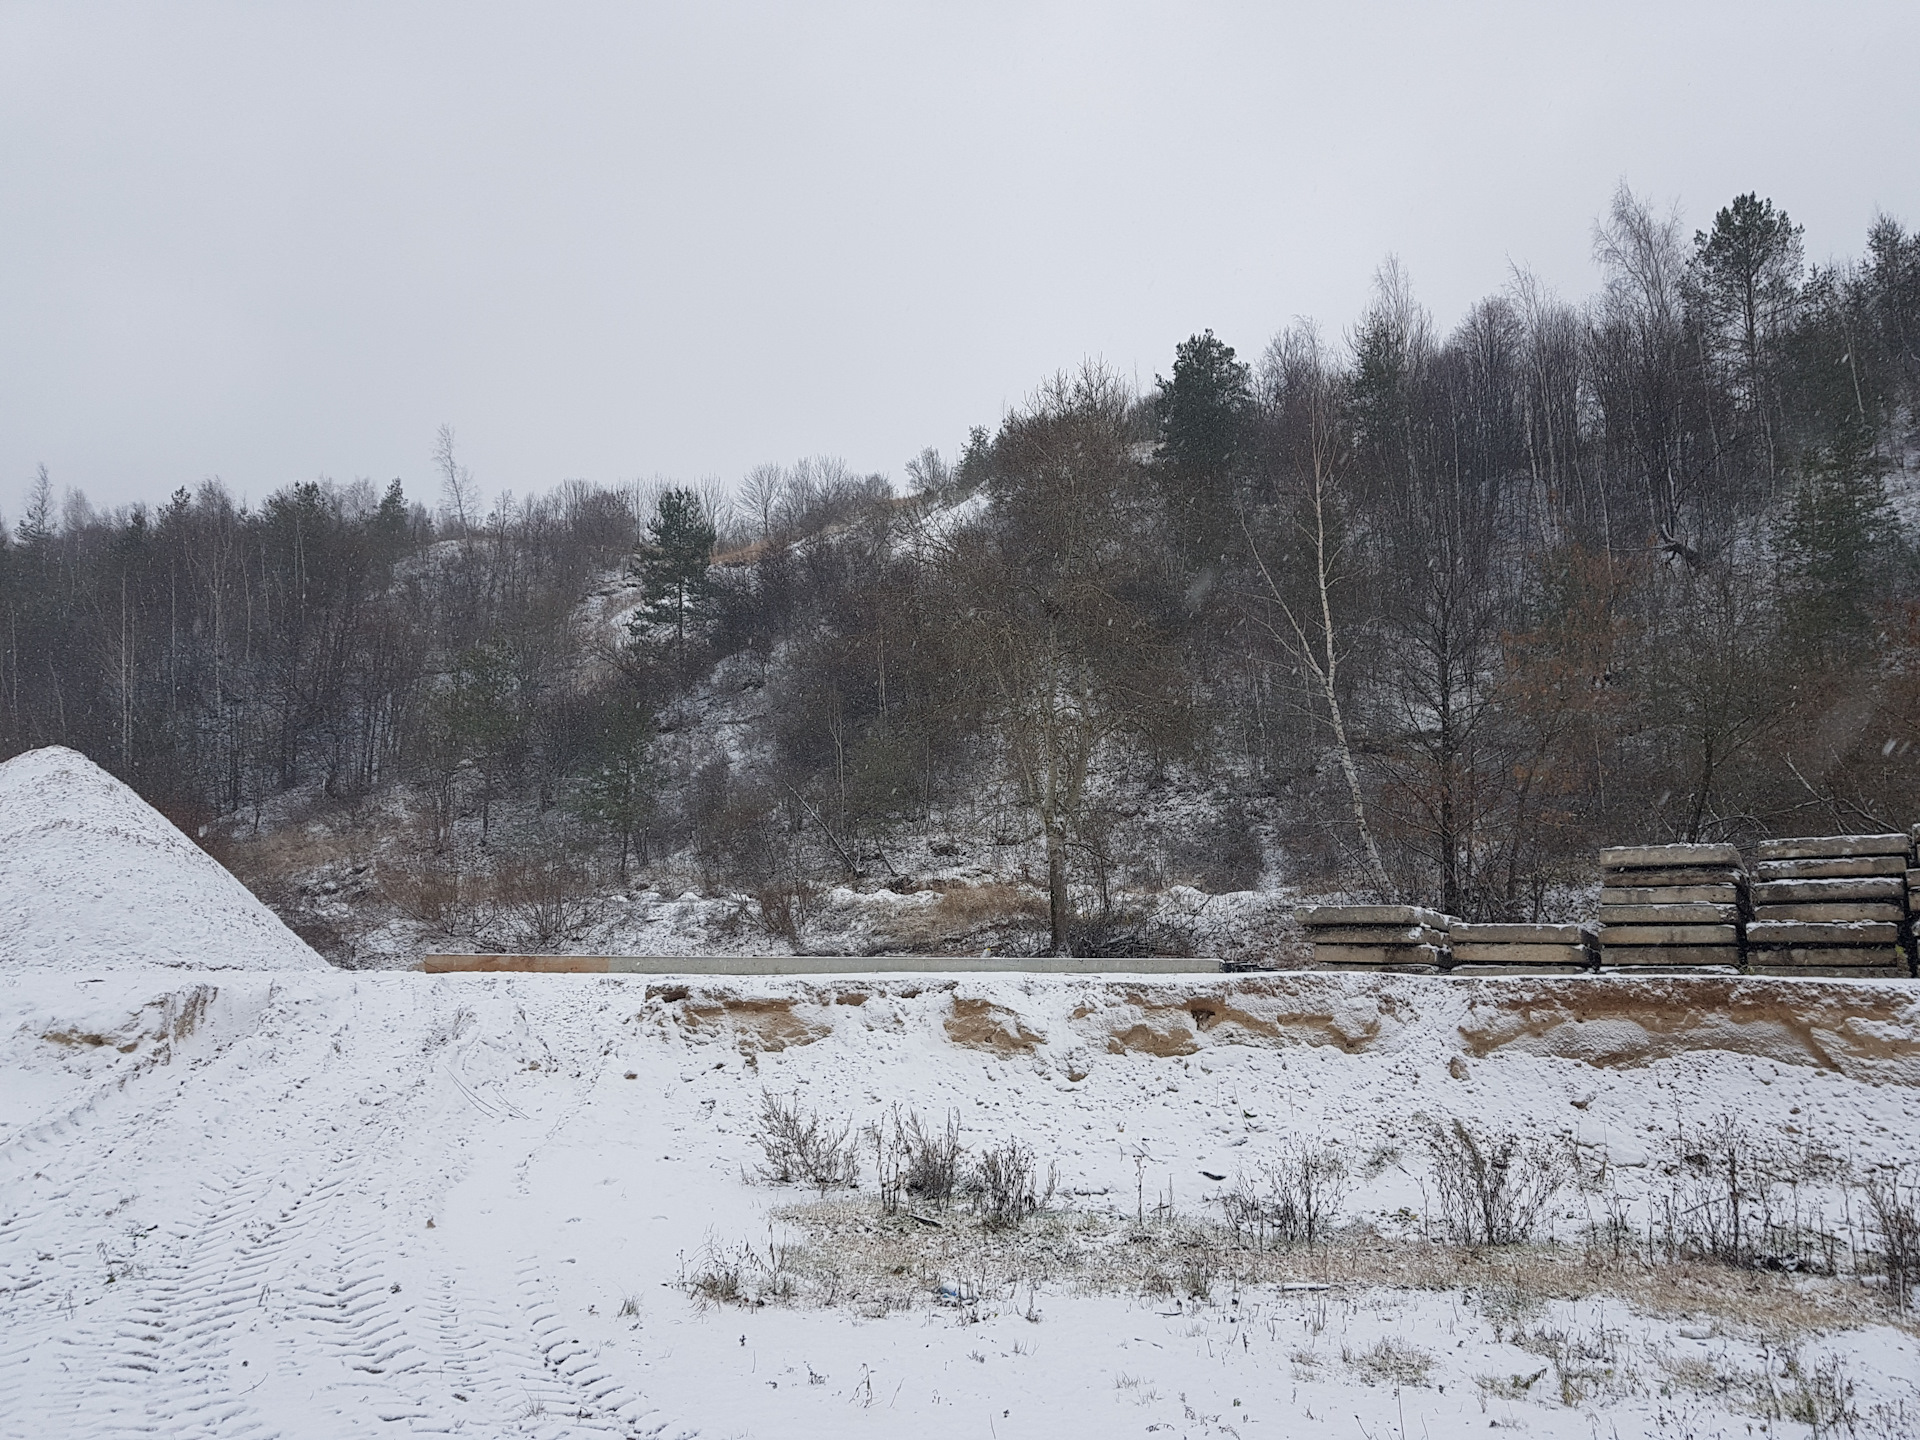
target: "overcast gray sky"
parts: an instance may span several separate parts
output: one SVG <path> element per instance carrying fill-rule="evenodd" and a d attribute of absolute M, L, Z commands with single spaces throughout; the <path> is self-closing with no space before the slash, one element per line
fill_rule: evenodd
<path fill-rule="evenodd" d="M 430 501 L 433 434 L 449 422 L 486 492 L 586 479 L 736 477 L 751 464 L 825 452 L 894 476 L 923 444 L 953 452 L 971 423 L 991 423 L 1049 372 L 1095 354 L 1148 384 L 1182 337 L 1208 326 L 1249 357 L 1296 314 L 1344 330 L 1385 254 L 1397 253 L 1443 326 L 1523 263 L 1569 298 L 1591 291 L 1590 226 L 1620 179 L 1701 225 L 1736 192 L 1758 189 L 1803 222 L 1812 258 L 1858 254 L 1875 209 L 1920 223 L 1920 5 L 1726 3 L 1255 5 L 28 4 L 0 2 L 0 511 L 13 520 L 38 462 L 100 504 L 157 498 L 214 474 L 254 499 L 296 478 L 400 477 Z"/>

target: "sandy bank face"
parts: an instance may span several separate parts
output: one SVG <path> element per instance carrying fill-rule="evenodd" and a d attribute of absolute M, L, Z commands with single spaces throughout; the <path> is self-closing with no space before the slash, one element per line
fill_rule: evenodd
<path fill-rule="evenodd" d="M 128 965 L 157 965 L 207 970 L 322 970 L 331 968 L 237 880 L 127 786 L 75 751 L 58 746 L 29 751 L 0 765 L 0 969 L 19 967 L 88 972 Z"/>
<path fill-rule="evenodd" d="M 1833 1071 L 1866 1083 L 1920 1086 L 1920 988 L 1912 984 L 1733 977 L 1636 977 L 1438 978 L 1290 973 L 1146 981 L 1043 977 L 694 979 L 639 985 L 642 1017 L 699 1041 L 723 1040 L 745 1053 L 816 1043 L 844 1024 L 912 1029 L 952 1045 L 1004 1056 L 1020 1055 L 1083 1074 L 1100 1055 L 1191 1056 L 1225 1047 L 1330 1047 L 1347 1054 L 1436 1056 L 1478 1062 L 1510 1055 L 1571 1060 L 1602 1069 L 1630 1068 L 1697 1053 L 1720 1053 Z"/>

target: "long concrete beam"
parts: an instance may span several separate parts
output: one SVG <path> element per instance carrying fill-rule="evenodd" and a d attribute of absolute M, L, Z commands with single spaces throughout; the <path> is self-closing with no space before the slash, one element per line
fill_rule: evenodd
<path fill-rule="evenodd" d="M 1219 959 L 1171 957 L 1088 959 L 1074 957 L 948 956 L 833 956 L 765 955 L 641 957 L 629 956 L 429 954 L 419 967 L 429 974 L 514 972 L 518 973 L 755 976 L 926 973 L 1021 973 L 1091 975 L 1128 975 L 1219 974 L 1224 967 Z"/>

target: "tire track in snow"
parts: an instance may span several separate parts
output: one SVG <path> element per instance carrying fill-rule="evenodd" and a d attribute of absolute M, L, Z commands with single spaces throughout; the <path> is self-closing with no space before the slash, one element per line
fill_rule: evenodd
<path fill-rule="evenodd" d="M 193 1236 L 193 1256 L 153 1288 L 146 1308 L 160 1343 L 157 1408 L 165 1410 L 162 1433 L 179 1437 L 280 1434 L 246 1398 L 262 1377 L 243 1375 L 234 1344 L 250 1314 L 262 1318 L 291 1258 L 289 1252 L 316 1213 L 322 1213 L 340 1190 L 340 1181 L 332 1178 L 308 1186 L 275 1214 L 262 1210 L 275 1182 L 262 1173 L 230 1187 L 208 1223 Z"/>
<path fill-rule="evenodd" d="M 410 1322 L 411 1301 L 394 1302 L 402 1287 L 392 1277 L 403 1254 L 381 1213 L 360 1214 L 358 1204 L 342 1203 L 324 1237 L 332 1256 L 327 1268 L 331 1278 L 301 1283 L 288 1320 L 306 1333 L 304 1343 L 296 1336 L 290 1340 L 303 1355 L 329 1357 L 334 1374 L 316 1394 L 352 1424 L 371 1418 L 388 1424 L 404 1421 L 415 1431 L 431 1433 L 453 1429 L 456 1418 L 443 1408 L 437 1386 L 421 1383 L 425 1375 L 443 1368 L 432 1337 L 423 1337 Z"/>
<path fill-rule="evenodd" d="M 563 1321 L 561 1308 L 544 1286 L 538 1261 L 526 1256 L 516 1267 L 516 1278 L 522 1299 L 521 1310 L 547 1372 L 565 1389 L 567 1407 L 574 1418 L 589 1427 L 579 1433 L 633 1437 L 657 1435 L 663 1427 L 656 1408 L 617 1379 L 599 1362 L 596 1349 L 579 1339 Z M 652 1429 L 644 1428 L 648 1419 L 656 1422 Z"/>
<path fill-rule="evenodd" d="M 183 1252 L 170 1262 L 157 1261 L 151 1278 L 133 1270 L 117 1283 L 126 1287 L 94 1300 L 99 1310 L 41 1305 L 39 1332 L 7 1356 L 0 1377 L 0 1415 L 6 1415 L 9 1436 L 98 1433 L 182 1436 L 256 1436 L 274 1433 L 204 1360 L 207 1336 L 238 1306 L 230 1290 L 209 1290 L 198 1273 L 243 1224 L 269 1181 L 260 1175 L 242 1174 L 220 1182 L 203 1182 L 198 1195 L 199 1213 L 182 1234 Z M 48 1384 L 48 1370 L 57 1368 L 61 1378 Z"/>
<path fill-rule="evenodd" d="M 413 1231 L 423 1199 L 441 1192 L 468 1134 L 513 1133 L 529 1118 L 480 1059 L 488 1042 L 475 1034 L 437 1058 L 429 1047 L 395 1066 L 392 1040 L 352 1024 L 321 1026 L 279 1012 L 190 1068 L 113 1077 L 9 1140 L 0 1198 L 0 1291 L 10 1305 L 0 1339 L 0 1438 L 15 1440 L 84 1433 L 178 1437 L 532 1432 L 549 1437 L 657 1437 L 669 1429 L 654 1407 L 611 1374 L 563 1320 L 531 1260 L 516 1269 L 506 1257 L 464 1267 Z M 121 1247 L 147 1264 L 102 1292 L 98 1264 L 117 1233 L 106 1221 L 147 1175 L 163 1177 L 144 1207 L 142 1242 Z M 84 1275 L 91 1303 L 73 1304 L 68 1287 Z M 205 1167 L 198 1183 L 178 1185 L 187 1167 Z"/>
<path fill-rule="evenodd" d="M 434 1293 L 423 1308 L 435 1331 L 440 1362 L 439 1378 L 462 1417 L 477 1425 L 500 1425 L 516 1412 L 543 1406 L 560 1397 L 532 1393 L 525 1378 L 539 1373 L 540 1365 L 529 1338 L 499 1316 L 483 1298 L 466 1292 L 453 1274 L 437 1275 Z"/>

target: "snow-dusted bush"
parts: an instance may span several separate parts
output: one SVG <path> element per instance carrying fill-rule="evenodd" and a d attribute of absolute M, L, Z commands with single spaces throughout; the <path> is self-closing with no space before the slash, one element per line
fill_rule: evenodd
<path fill-rule="evenodd" d="M 779 1183 L 802 1183 L 821 1189 L 857 1186 L 859 1170 L 856 1141 L 850 1121 L 836 1125 L 801 1105 L 796 1096 L 784 1100 L 763 1090 L 753 1136 L 766 1158 L 758 1173 L 763 1180 Z"/>
<path fill-rule="evenodd" d="M 1920 1184 L 1910 1180 L 1903 1184 L 1903 1173 L 1896 1171 L 1889 1175 L 1873 1175 L 1864 1186 L 1881 1265 L 1887 1278 L 1889 1298 L 1895 1309 L 1905 1312 L 1910 1306 L 1913 1288 L 1920 1283 Z"/>
<path fill-rule="evenodd" d="M 935 1210 L 949 1209 L 961 1180 L 966 1150 L 959 1140 L 959 1113 L 950 1111 L 944 1126 L 935 1130 L 924 1124 L 916 1111 L 907 1111 L 904 1120 L 897 1104 L 889 1118 L 869 1126 L 866 1133 L 875 1150 L 877 1177 L 884 1212 L 897 1213 L 903 1200 L 910 1197 L 914 1202 Z"/>
<path fill-rule="evenodd" d="M 1251 1245 L 1256 1248 L 1322 1241 L 1336 1221 L 1350 1182 L 1348 1166 L 1336 1147 L 1316 1142 L 1289 1141 L 1276 1159 L 1262 1167 L 1256 1175 L 1238 1175 L 1232 1186 L 1218 1197 L 1223 1219 L 1237 1245 Z"/>
<path fill-rule="evenodd" d="M 1662 1169 L 1667 1181 L 1664 1194 L 1656 1196 L 1652 1220 L 1655 1237 L 1670 1257 L 1714 1260 L 1737 1266 L 1834 1273 L 1840 1242 L 1825 1213 L 1835 1185 L 1847 1182 L 1849 1168 L 1845 1161 L 1811 1144 L 1768 1133 L 1725 1113 L 1696 1128 L 1688 1126 L 1676 1133 Z"/>
<path fill-rule="evenodd" d="M 1571 1158 L 1566 1147 L 1545 1141 L 1524 1141 L 1511 1134 L 1480 1134 L 1457 1118 L 1445 1125 L 1435 1124 L 1427 1136 L 1431 1167 L 1446 1227 L 1454 1242 L 1469 1245 L 1513 1245 L 1530 1239 L 1546 1206 L 1573 1176 Z"/>
<path fill-rule="evenodd" d="M 1015 1139 L 984 1149 L 972 1173 L 969 1187 L 975 1198 L 976 1210 L 991 1228 L 1012 1228 L 1051 1202 L 1057 1178 L 1050 1165 L 1043 1187 L 1040 1182 L 1034 1150 Z"/>

